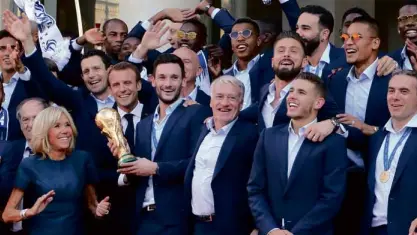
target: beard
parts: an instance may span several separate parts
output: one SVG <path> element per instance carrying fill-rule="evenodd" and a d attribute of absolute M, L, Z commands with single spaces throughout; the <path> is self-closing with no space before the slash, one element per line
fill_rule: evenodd
<path fill-rule="evenodd" d="M 292 69 L 284 68 L 283 69 L 277 68 L 274 67 L 274 71 L 276 76 L 281 80 L 286 81 L 292 81 L 301 71 L 301 67 L 293 67 Z"/>
<path fill-rule="evenodd" d="M 305 44 L 306 54 L 307 56 L 311 56 L 316 49 L 317 49 L 320 44 L 320 40 L 319 36 L 318 36 L 314 38 L 309 40 L 307 39 L 303 39 L 303 40 Z"/>
<path fill-rule="evenodd" d="M 164 96 L 158 94 L 158 98 L 165 104 L 170 105 L 174 103 L 179 99 L 181 92 L 181 87 L 180 87 L 175 94 L 171 99 L 167 99 L 163 97 Z"/>

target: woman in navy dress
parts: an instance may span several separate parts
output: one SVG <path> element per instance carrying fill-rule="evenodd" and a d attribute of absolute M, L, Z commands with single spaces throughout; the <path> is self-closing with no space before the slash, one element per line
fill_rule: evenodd
<path fill-rule="evenodd" d="M 74 151 L 75 139 L 77 132 L 71 117 L 65 109 L 60 107 L 49 107 L 38 114 L 34 121 L 32 132 L 32 139 L 30 143 L 35 155 L 24 159 L 19 167 L 16 179 L 16 183 L 3 214 L 4 222 L 16 222 L 25 220 L 24 225 L 31 235 L 81 235 L 85 234 L 83 223 L 83 214 L 86 205 L 97 218 L 108 214 L 109 207 L 108 196 L 98 204 L 93 186 L 97 181 L 96 171 L 91 158 L 88 153 L 81 151 Z M 32 207 L 20 211 L 16 209 L 25 194 L 24 203 L 31 203 Z"/>

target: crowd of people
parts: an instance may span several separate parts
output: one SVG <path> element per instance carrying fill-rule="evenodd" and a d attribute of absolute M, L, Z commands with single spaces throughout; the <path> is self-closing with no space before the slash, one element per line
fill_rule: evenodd
<path fill-rule="evenodd" d="M 53 59 L 44 58 L 38 36 L 38 28 L 24 13 L 19 17 L 9 11 L 3 13 L 4 30 L 0 30 L 0 101 L 0 235 L 115 235 L 240 235 L 244 234 L 277 235 L 417 235 L 417 208 L 412 203 L 417 192 L 417 154 L 417 1 L 407 1 L 398 11 L 398 31 L 405 45 L 394 53 L 381 51 L 380 24 L 364 10 L 357 7 L 347 10 L 339 24 L 325 6 L 311 5 L 300 8 L 295 0 L 279 0 L 293 31 L 278 32 L 267 22 L 234 17 L 226 10 L 213 7 L 211 0 L 203 0 L 193 9 L 164 9 L 147 20 L 143 18 L 131 31 L 121 19 L 108 19 L 100 29 L 89 29 L 80 37 L 72 39 L 69 44 L 71 55 L 67 64 L 61 69 Z M 135 161 L 118 163 L 119 149 L 116 142 L 102 134 L 95 121 L 97 113 L 104 108 L 112 108 L 119 113 L 127 150 L 135 156 Z M 207 28 L 199 19 L 199 15 L 206 15 L 225 32 L 217 44 L 207 45 Z M 342 49 L 333 45 L 329 40 L 337 25 L 341 26 Z M 159 49 L 167 44 L 171 47 L 165 51 Z"/>

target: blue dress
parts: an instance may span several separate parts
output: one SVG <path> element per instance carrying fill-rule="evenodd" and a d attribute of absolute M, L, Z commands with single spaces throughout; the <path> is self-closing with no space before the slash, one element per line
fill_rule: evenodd
<path fill-rule="evenodd" d="M 23 190 L 34 201 L 39 197 L 51 190 L 55 190 L 55 195 L 52 202 L 46 207 L 44 211 L 25 222 L 25 226 L 30 235 L 81 235 L 85 234 L 83 222 L 84 222 L 83 215 L 86 206 L 85 189 L 87 184 L 95 184 L 98 180 L 97 173 L 90 155 L 82 151 L 75 151 L 70 155 L 60 161 L 54 161 L 48 158 L 43 159 L 36 155 L 24 159 L 19 167 L 16 179 L 16 183 L 15 187 Z"/>

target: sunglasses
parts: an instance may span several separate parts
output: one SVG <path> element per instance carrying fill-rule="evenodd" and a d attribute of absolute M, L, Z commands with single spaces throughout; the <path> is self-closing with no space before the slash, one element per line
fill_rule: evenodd
<path fill-rule="evenodd" d="M 397 18 L 398 22 L 398 23 L 403 24 L 408 23 L 412 23 L 417 22 L 417 14 L 412 15 L 402 16 L 401 16 Z"/>
<path fill-rule="evenodd" d="M 187 33 L 183 31 L 179 30 L 177 30 L 177 36 L 179 39 L 183 39 L 184 38 L 189 40 L 193 40 L 196 39 L 197 35 L 197 33 L 195 32 L 189 32 Z"/>
<path fill-rule="evenodd" d="M 346 34 L 342 34 L 340 37 L 343 43 L 344 43 L 349 39 L 350 39 L 354 42 L 356 42 L 364 37 L 360 34 L 358 33 L 354 33 L 350 35 Z M 368 37 L 372 39 L 377 38 L 375 37 Z"/>
<path fill-rule="evenodd" d="M 234 31 L 229 34 L 230 38 L 235 40 L 238 39 L 239 35 L 240 35 L 244 38 L 246 39 L 250 37 L 252 34 L 252 30 L 246 29 L 242 31 L 237 32 L 235 31 Z"/>

